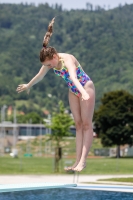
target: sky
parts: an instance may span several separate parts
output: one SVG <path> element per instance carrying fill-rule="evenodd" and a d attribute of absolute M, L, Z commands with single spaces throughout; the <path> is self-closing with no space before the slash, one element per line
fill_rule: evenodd
<path fill-rule="evenodd" d="M 93 6 L 98 5 L 102 7 L 106 6 L 105 9 L 108 9 L 110 7 L 111 9 L 117 7 L 118 7 L 119 4 L 124 5 L 125 5 L 125 3 L 129 4 L 133 4 L 133 0 L 0 0 L 0 3 L 18 3 L 16 4 L 23 3 L 29 3 L 27 4 L 34 3 L 36 5 L 38 5 L 40 3 L 47 3 L 51 6 L 56 3 L 60 5 L 62 5 L 63 9 L 68 9 L 66 10 L 75 9 L 86 9 L 86 4 L 87 2 L 93 4 Z"/>

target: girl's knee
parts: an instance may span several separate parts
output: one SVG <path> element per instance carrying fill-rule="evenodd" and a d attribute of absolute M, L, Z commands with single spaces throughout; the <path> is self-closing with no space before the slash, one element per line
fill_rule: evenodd
<path fill-rule="evenodd" d="M 77 120 L 76 122 L 75 120 L 75 124 L 76 130 L 80 130 L 82 127 L 82 121 L 81 120 Z"/>
<path fill-rule="evenodd" d="M 83 130 L 85 131 L 89 129 L 92 129 L 92 122 L 91 122 L 85 121 L 87 122 L 83 122 Z"/>

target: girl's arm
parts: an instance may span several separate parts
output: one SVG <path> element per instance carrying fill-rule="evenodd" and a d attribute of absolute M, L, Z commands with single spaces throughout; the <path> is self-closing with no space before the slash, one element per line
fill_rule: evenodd
<path fill-rule="evenodd" d="M 27 93 L 29 93 L 31 87 L 40 81 L 41 81 L 48 71 L 50 69 L 48 67 L 43 65 L 37 75 L 33 78 L 31 80 L 28 84 L 22 84 L 17 87 L 16 91 L 19 93 L 25 90 L 27 90 Z"/>
<path fill-rule="evenodd" d="M 48 67 L 43 65 L 37 75 L 27 84 L 27 88 L 29 89 L 30 88 L 37 83 L 42 80 L 44 76 L 45 76 L 49 69 Z"/>
<path fill-rule="evenodd" d="M 87 100 L 89 99 L 89 95 L 80 83 L 78 79 L 77 80 L 76 67 L 72 59 L 69 59 L 69 60 L 65 62 L 65 64 L 69 72 L 70 76 L 71 79 L 77 88 L 80 92 L 82 96 L 82 99 Z"/>

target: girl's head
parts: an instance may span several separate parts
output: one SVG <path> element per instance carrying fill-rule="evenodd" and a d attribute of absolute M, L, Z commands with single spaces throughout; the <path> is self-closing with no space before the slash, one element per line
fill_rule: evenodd
<path fill-rule="evenodd" d="M 49 47 L 51 46 L 47 47 L 47 46 L 49 42 L 51 35 L 52 37 L 53 30 L 53 26 L 55 18 L 55 16 L 50 23 L 48 27 L 48 30 L 45 35 L 43 41 L 43 47 L 40 52 L 40 59 L 41 63 L 45 62 L 47 60 L 52 60 L 54 55 L 57 55 L 57 52 L 55 48 L 53 47 Z"/>

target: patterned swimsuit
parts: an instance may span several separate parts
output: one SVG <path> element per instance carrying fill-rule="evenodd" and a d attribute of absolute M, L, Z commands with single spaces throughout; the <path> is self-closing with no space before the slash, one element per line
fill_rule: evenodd
<path fill-rule="evenodd" d="M 72 93 L 73 93 L 79 97 L 81 94 L 74 84 L 70 78 L 70 76 L 68 70 L 64 65 L 64 62 L 61 58 L 62 62 L 62 69 L 58 70 L 54 68 L 53 69 L 55 74 L 58 76 L 62 77 L 66 82 L 68 86 Z M 82 86 L 84 86 L 85 85 L 87 81 L 91 80 L 89 76 L 85 73 L 80 65 L 79 64 L 76 68 L 77 79 L 78 79 Z"/>

